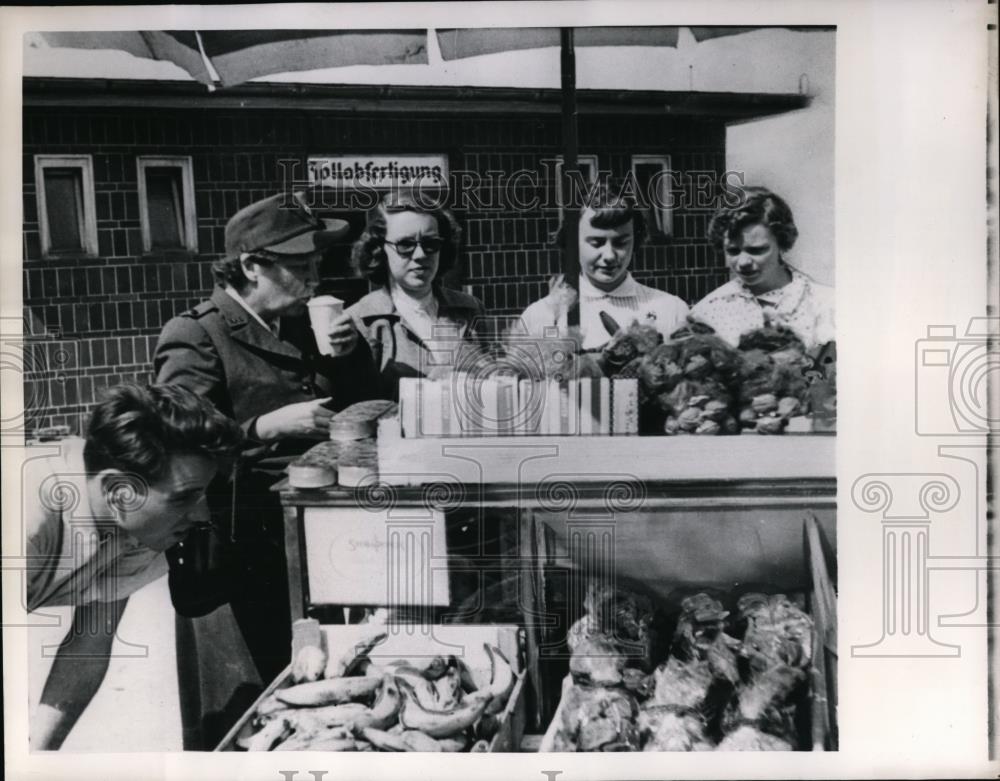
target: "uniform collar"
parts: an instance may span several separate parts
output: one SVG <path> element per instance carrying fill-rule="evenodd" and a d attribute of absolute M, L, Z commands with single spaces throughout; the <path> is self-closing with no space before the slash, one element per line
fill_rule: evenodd
<path fill-rule="evenodd" d="M 279 332 L 280 322 L 280 318 L 276 318 L 270 325 L 254 310 L 250 306 L 234 287 L 228 284 L 224 286 L 223 290 L 245 310 L 255 320 L 270 331 L 277 336 Z"/>
<path fill-rule="evenodd" d="M 251 313 L 246 306 L 244 301 L 239 301 L 233 297 L 223 288 L 219 286 L 213 293 L 211 299 L 229 328 L 232 338 L 258 349 L 302 360 L 303 355 L 300 349 L 277 335 L 258 318 L 251 317 Z"/>

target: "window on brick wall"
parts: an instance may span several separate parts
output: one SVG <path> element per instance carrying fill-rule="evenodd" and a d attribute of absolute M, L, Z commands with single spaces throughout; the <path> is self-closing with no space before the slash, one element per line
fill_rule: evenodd
<path fill-rule="evenodd" d="M 197 229 L 191 157 L 139 157 L 137 161 L 140 223 L 144 251 L 181 250 L 197 252 Z"/>
<path fill-rule="evenodd" d="M 666 237 L 672 235 L 671 181 L 670 156 L 642 155 L 634 155 L 631 160 L 632 172 L 639 190 L 643 197 L 650 205 L 649 233 L 655 237 Z"/>
<path fill-rule="evenodd" d="M 597 177 L 598 165 L 597 155 L 578 155 L 578 165 L 585 188 L 583 192 L 579 194 L 584 198 L 589 191 L 589 187 L 595 183 Z M 562 180 L 563 160 L 563 156 L 557 156 L 557 161 L 555 170 L 556 202 L 561 208 L 564 204 L 561 184 Z"/>
<path fill-rule="evenodd" d="M 36 155 L 34 160 L 41 249 L 44 257 L 93 256 L 98 252 L 92 157 L 88 155 Z"/>
<path fill-rule="evenodd" d="M 578 155 L 578 168 L 581 175 L 582 183 L 578 180 L 574 180 L 571 184 L 571 195 L 579 201 L 578 205 L 582 207 L 597 179 L 598 169 L 598 160 L 596 155 Z M 562 186 L 563 156 L 556 156 L 555 179 L 554 185 L 556 189 L 556 202 L 559 206 L 557 230 L 550 238 L 555 237 L 562 228 L 564 220 L 564 196 Z"/>

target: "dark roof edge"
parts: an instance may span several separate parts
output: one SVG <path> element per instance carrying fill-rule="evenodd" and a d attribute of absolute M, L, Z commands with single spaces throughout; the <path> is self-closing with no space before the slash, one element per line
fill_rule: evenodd
<path fill-rule="evenodd" d="M 367 85 L 327 85 L 267 82 L 249 83 L 210 92 L 198 82 L 27 77 L 22 80 L 23 106 L 289 109 L 375 113 L 398 112 L 433 113 L 444 111 L 455 113 L 558 114 L 562 108 L 559 89 L 499 87 Z M 578 90 L 578 101 L 580 113 L 662 114 L 734 118 L 762 116 L 803 108 L 809 104 L 809 96 L 792 93 L 735 93 L 678 91 Z"/>

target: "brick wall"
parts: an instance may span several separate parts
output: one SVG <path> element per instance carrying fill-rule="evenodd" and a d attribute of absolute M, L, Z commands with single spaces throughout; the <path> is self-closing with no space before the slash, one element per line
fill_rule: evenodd
<path fill-rule="evenodd" d="M 248 109 L 75 108 L 28 106 L 23 113 L 24 293 L 26 331 L 46 346 L 26 368 L 26 396 L 32 406 L 31 426 L 67 424 L 74 430 L 102 387 L 126 380 L 150 378 L 150 357 L 157 333 L 166 320 L 204 298 L 212 290 L 210 263 L 223 252 L 225 220 L 240 208 L 281 189 L 280 158 L 304 161 L 309 154 L 390 153 L 446 153 L 452 169 L 473 170 L 485 179 L 489 171 L 542 170 L 541 160 L 560 154 L 558 116 L 363 116 L 333 112 Z M 556 210 L 539 208 L 533 211 L 457 209 L 466 233 L 462 280 L 493 315 L 515 314 L 547 291 L 546 279 L 559 268 L 559 253 L 548 241 L 557 223 Z M 579 148 L 621 177 L 628 169 L 630 154 L 670 154 L 674 171 L 723 171 L 725 128 L 721 119 L 637 115 L 581 119 Z M 88 154 L 93 156 L 99 251 L 97 259 L 41 259 L 33 158 L 34 154 Z M 136 158 L 141 155 L 190 155 L 193 161 L 199 254 L 143 254 L 139 227 Z M 632 263 L 636 278 L 693 302 L 726 279 L 725 268 L 703 240 L 708 212 L 682 209 L 674 212 L 674 237 L 645 244 Z M 358 296 L 365 288 L 342 279 L 336 288 Z M 350 271 L 340 262 L 326 272 L 344 278 Z M 477 193 L 483 199 L 501 194 L 486 187 Z"/>

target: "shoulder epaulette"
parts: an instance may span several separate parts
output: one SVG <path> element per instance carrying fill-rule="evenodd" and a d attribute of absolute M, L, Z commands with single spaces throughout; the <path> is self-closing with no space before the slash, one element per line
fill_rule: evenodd
<path fill-rule="evenodd" d="M 183 312 L 181 316 L 195 319 L 199 319 L 211 312 L 218 311 L 218 307 L 210 300 L 206 300 L 188 310 Z"/>

